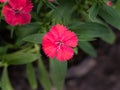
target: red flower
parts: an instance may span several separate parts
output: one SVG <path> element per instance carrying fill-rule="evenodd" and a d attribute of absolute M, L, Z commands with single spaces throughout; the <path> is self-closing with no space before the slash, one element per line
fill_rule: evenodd
<path fill-rule="evenodd" d="M 42 44 L 43 50 L 48 57 L 52 58 L 56 57 L 57 59 L 57 60 L 61 61 L 65 61 L 71 59 L 73 57 L 74 53 L 73 47 L 76 47 L 78 42 L 78 39 L 75 33 L 70 31 L 71 30 L 68 30 L 65 26 L 58 24 L 53 26 L 52 27 L 48 33 L 43 37 Z"/>
<path fill-rule="evenodd" d="M 12 26 L 19 25 L 21 25 L 29 23 L 31 21 L 31 17 L 30 13 L 32 9 L 33 5 L 32 7 L 32 4 L 30 0 L 11 0 L 3 7 L 2 12 L 3 16 L 4 15 L 6 22 Z"/>

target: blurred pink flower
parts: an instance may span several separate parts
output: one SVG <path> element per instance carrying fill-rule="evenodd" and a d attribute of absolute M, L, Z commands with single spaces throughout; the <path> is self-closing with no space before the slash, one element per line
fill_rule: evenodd
<path fill-rule="evenodd" d="M 56 0 L 47 0 L 50 2 L 54 2 Z"/>
<path fill-rule="evenodd" d="M 106 4 L 111 7 L 113 5 L 112 1 L 107 1 Z"/>
<path fill-rule="evenodd" d="M 6 2 L 8 0 L 0 0 L 0 2 Z"/>
<path fill-rule="evenodd" d="M 12 26 L 18 25 L 22 25 L 25 24 L 30 23 L 31 19 L 31 17 L 30 13 L 32 9 L 33 6 L 30 0 L 10 0 L 2 9 L 2 14 L 4 15 L 6 22 Z"/>
<path fill-rule="evenodd" d="M 52 58 L 56 57 L 57 60 L 61 61 L 65 61 L 71 59 L 73 57 L 74 53 L 73 47 L 76 47 L 78 43 L 78 39 L 75 33 L 69 30 L 64 26 L 59 24 L 53 26 L 52 27 L 48 33 L 46 33 L 46 36 L 45 34 L 42 40 L 42 46 L 43 50 L 48 57 Z"/>

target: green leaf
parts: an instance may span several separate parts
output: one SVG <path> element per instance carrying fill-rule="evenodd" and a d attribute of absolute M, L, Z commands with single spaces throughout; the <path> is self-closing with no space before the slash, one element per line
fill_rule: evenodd
<path fill-rule="evenodd" d="M 51 87 L 51 83 L 49 79 L 47 70 L 46 70 L 44 65 L 42 61 L 43 60 L 39 58 L 38 63 L 38 77 L 41 84 L 45 90 L 51 90 L 52 86 Z"/>
<path fill-rule="evenodd" d="M 2 84 L 2 90 L 13 90 L 13 88 L 12 87 L 8 76 L 7 67 L 4 67 L 4 69 L 2 75 L 2 81 L 1 86 Z"/>
<path fill-rule="evenodd" d="M 74 6 L 73 2 L 72 2 L 69 0 L 69 3 L 65 1 L 62 1 L 61 4 L 58 5 L 54 10 L 53 15 L 53 19 L 54 19 L 56 23 L 64 23 L 66 25 L 71 22 L 71 18 L 73 10 L 73 4 Z"/>
<path fill-rule="evenodd" d="M 41 0 L 37 6 L 37 14 L 39 14 L 40 10 L 42 7 L 43 6 L 43 2 Z"/>
<path fill-rule="evenodd" d="M 30 63 L 38 59 L 40 57 L 36 54 L 30 53 L 18 52 L 16 53 L 9 54 L 4 56 L 4 59 L 7 64 L 17 65 Z"/>
<path fill-rule="evenodd" d="M 75 31 L 73 32 L 76 32 L 77 36 L 78 34 L 79 41 L 88 41 L 92 40 L 96 38 L 100 38 L 108 43 L 113 43 L 115 39 L 115 35 L 109 27 L 102 24 L 96 23 L 86 23 L 79 25 L 79 27 L 74 28 L 70 29 Z"/>
<path fill-rule="evenodd" d="M 7 46 L 2 46 L 4 47 L 0 47 L 0 55 L 2 55 L 6 53 L 8 48 Z"/>
<path fill-rule="evenodd" d="M 26 73 L 27 71 L 27 76 L 29 83 L 33 90 L 36 90 L 37 88 L 37 81 L 35 75 L 34 69 L 31 63 L 29 63 L 28 65 L 27 63 L 26 71 L 27 69 Z"/>
<path fill-rule="evenodd" d="M 47 6 L 48 7 L 52 9 L 56 8 L 55 7 L 55 5 L 47 0 L 42 0 L 40 1 L 44 2 Z"/>
<path fill-rule="evenodd" d="M 88 42 L 83 41 L 79 41 L 79 47 L 86 53 L 93 57 L 96 57 L 97 55 L 96 51 L 92 45 Z"/>
<path fill-rule="evenodd" d="M 41 26 L 39 25 L 41 25 L 40 22 L 36 22 L 32 23 L 18 27 L 16 31 L 15 32 L 18 39 L 20 39 L 28 35 L 35 33 L 39 30 Z"/>
<path fill-rule="evenodd" d="M 57 90 L 62 90 L 64 83 L 67 71 L 67 62 L 59 62 L 59 61 L 55 59 L 51 59 L 50 62 L 50 73 L 51 79 Z"/>
<path fill-rule="evenodd" d="M 30 35 L 22 39 L 25 41 L 37 44 L 41 44 L 42 40 L 43 34 L 32 34 L 34 35 Z"/>
<path fill-rule="evenodd" d="M 120 29 L 120 14 L 114 9 L 113 8 L 103 4 L 100 9 L 99 14 L 106 22 L 119 29 Z"/>
<path fill-rule="evenodd" d="M 2 87 L 2 83 L 0 79 L 0 89 Z"/>
<path fill-rule="evenodd" d="M 77 54 L 78 54 L 78 47 L 75 47 L 74 49 L 74 53 Z"/>
<path fill-rule="evenodd" d="M 116 2 L 115 6 L 118 11 L 120 11 L 120 0 L 117 0 L 117 4 Z"/>
<path fill-rule="evenodd" d="M 17 27 L 17 30 L 15 31 L 16 37 L 16 43 L 14 43 L 18 46 L 20 46 L 24 44 L 25 42 L 24 43 L 22 39 L 27 36 L 35 33 L 38 33 L 39 29 L 40 31 L 41 23 L 39 22 L 35 22 L 33 23 L 32 23 L 25 25 Z"/>
<path fill-rule="evenodd" d="M 95 3 L 93 5 L 89 10 L 89 17 L 93 22 L 95 20 L 98 14 L 99 10 L 99 4 Z"/>

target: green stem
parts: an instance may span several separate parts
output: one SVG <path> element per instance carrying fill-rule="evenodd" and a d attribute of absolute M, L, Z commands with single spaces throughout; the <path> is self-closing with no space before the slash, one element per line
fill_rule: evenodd
<path fill-rule="evenodd" d="M 11 30 L 10 37 L 13 38 L 13 34 L 14 34 L 15 27 L 12 27 Z"/>
<path fill-rule="evenodd" d="M 0 67 L 8 67 L 8 64 L 3 62 L 2 60 L 0 63 Z"/>

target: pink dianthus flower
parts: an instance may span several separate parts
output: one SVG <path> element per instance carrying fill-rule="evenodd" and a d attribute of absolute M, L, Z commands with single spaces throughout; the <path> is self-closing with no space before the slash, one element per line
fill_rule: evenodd
<path fill-rule="evenodd" d="M 48 57 L 52 58 L 56 57 L 57 60 L 61 61 L 65 61 L 71 59 L 73 57 L 74 53 L 73 47 L 76 47 L 78 43 L 78 39 L 75 33 L 69 30 L 64 26 L 59 24 L 53 26 L 52 27 L 49 32 L 45 34 L 42 40 L 42 46 L 43 50 Z"/>
<path fill-rule="evenodd" d="M 4 15 L 6 22 L 12 26 L 19 25 L 23 25 L 29 23 L 30 23 L 31 19 L 31 14 L 30 13 L 32 9 L 33 6 L 30 0 L 9 0 L 9 1 L 2 9 L 2 14 Z"/>

